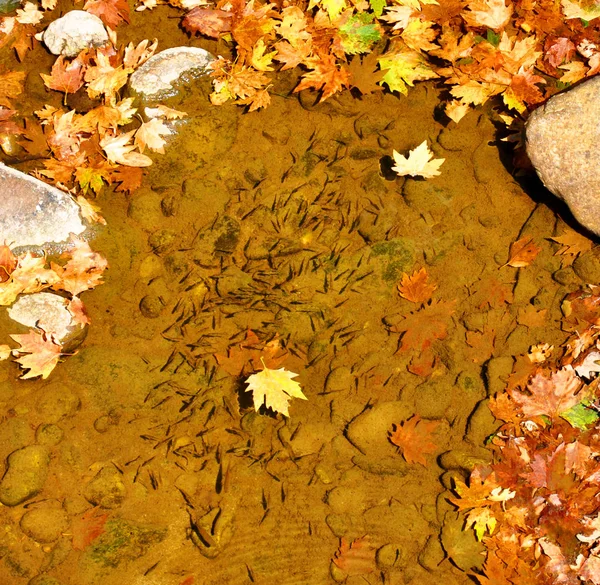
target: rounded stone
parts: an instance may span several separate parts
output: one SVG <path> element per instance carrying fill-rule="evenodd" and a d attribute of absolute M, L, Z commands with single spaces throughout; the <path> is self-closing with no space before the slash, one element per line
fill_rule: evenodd
<path fill-rule="evenodd" d="M 179 90 L 177 86 L 179 82 L 183 84 L 207 74 L 210 64 L 214 61 L 214 57 L 208 52 L 202 48 L 181 46 L 164 50 L 156 54 L 147 61 L 132 74 L 129 81 L 129 87 L 132 92 L 139 95 L 146 100 L 159 101 L 177 94 Z"/>
<path fill-rule="evenodd" d="M 67 531 L 69 524 L 67 515 L 64 510 L 57 508 L 35 508 L 26 512 L 21 519 L 20 524 L 21 528 L 25 534 L 37 542 L 42 543 L 51 543 L 57 541 L 63 533 Z"/>
<path fill-rule="evenodd" d="M 54 383 L 44 388 L 44 394 L 42 394 L 36 408 L 43 418 L 50 423 L 55 423 L 63 418 L 72 416 L 76 413 L 80 406 L 80 398 L 73 392 L 59 383 Z"/>
<path fill-rule="evenodd" d="M 52 22 L 43 33 L 43 42 L 52 54 L 74 57 L 84 49 L 101 46 L 107 43 L 109 39 L 108 34 L 101 19 L 87 11 L 79 10 L 72 10 L 60 18 Z"/>
<path fill-rule="evenodd" d="M 19 8 L 21 4 L 20 0 L 0 0 L 0 14 L 6 14 L 11 12 Z"/>
<path fill-rule="evenodd" d="M 325 389 L 327 393 L 351 390 L 354 386 L 354 377 L 349 367 L 345 366 L 340 366 L 330 371 L 325 382 Z"/>
<path fill-rule="evenodd" d="M 25 501 L 40 492 L 43 488 L 47 477 L 50 458 L 46 447 L 39 445 L 31 445 L 10 453 L 8 457 L 8 468 L 0 483 L 0 502 L 7 506 L 15 506 Z"/>
<path fill-rule="evenodd" d="M 68 344 L 72 346 L 72 341 L 77 340 L 79 345 L 83 340 L 86 324 L 77 321 L 74 315 L 69 311 L 70 301 L 62 296 L 47 292 L 40 292 L 21 296 L 8 311 L 9 317 L 15 321 L 28 327 L 38 327 L 54 337 L 56 341 L 62 345 Z"/>
<path fill-rule="evenodd" d="M 399 547 L 393 544 L 386 544 L 378 549 L 376 552 L 376 561 L 379 567 L 385 570 L 393 567 L 401 556 L 401 551 L 400 553 Z"/>
<path fill-rule="evenodd" d="M 64 434 L 62 428 L 55 424 L 41 424 L 36 431 L 36 441 L 40 444 L 48 447 L 57 445 L 62 439 Z"/>
<path fill-rule="evenodd" d="M 586 284 L 596 285 L 600 284 L 600 251 L 597 247 L 587 252 L 578 256 L 573 264 L 573 269 L 576 275 Z"/>
<path fill-rule="evenodd" d="M 139 309 L 143 316 L 147 318 L 152 319 L 159 317 L 165 307 L 159 296 L 153 294 L 149 294 L 142 298 L 139 305 Z"/>
<path fill-rule="evenodd" d="M 67 242 L 71 233 L 78 235 L 85 231 L 85 226 L 82 222 L 79 207 L 70 195 L 27 174 L 0 163 L 0 184 L 3 194 L 2 205 L 0 209 L 0 232 L 3 242 L 9 242 L 12 250 L 25 247 L 40 246 L 52 248 L 51 244 L 61 244 Z"/>
<path fill-rule="evenodd" d="M 119 507 L 124 500 L 126 490 L 120 473 L 115 469 L 111 467 L 105 467 L 88 483 L 84 490 L 84 496 L 91 504 L 100 506 L 104 508 L 113 509 Z"/>

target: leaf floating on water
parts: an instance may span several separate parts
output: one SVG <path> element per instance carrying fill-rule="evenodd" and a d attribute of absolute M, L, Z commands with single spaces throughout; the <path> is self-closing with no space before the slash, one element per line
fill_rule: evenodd
<path fill-rule="evenodd" d="M 252 391 L 254 406 L 257 413 L 263 405 L 289 418 L 288 408 L 288 404 L 291 398 L 308 399 L 301 391 L 300 384 L 291 379 L 299 375 L 282 368 L 277 370 L 273 370 L 266 367 L 263 370 L 248 377 L 246 381 L 247 386 L 246 391 Z"/>
<path fill-rule="evenodd" d="M 12 352 L 12 350 L 9 345 L 2 344 L 4 345 L 0 345 L 0 362 L 9 358 Z"/>
<path fill-rule="evenodd" d="M 21 377 L 23 379 L 28 379 L 40 376 L 44 379 L 48 377 L 57 364 L 61 356 L 62 346 L 56 343 L 51 336 L 42 331 L 32 329 L 28 334 L 13 334 L 9 336 L 22 346 L 14 351 L 15 355 L 24 354 L 29 355 L 21 355 L 14 360 L 20 364 L 23 369 L 30 370 Z"/>
<path fill-rule="evenodd" d="M 408 157 L 402 155 L 393 149 L 393 157 L 396 165 L 391 168 L 400 176 L 404 176 L 409 175 L 415 177 L 432 178 L 441 174 L 439 168 L 445 160 L 444 158 L 437 159 L 433 159 L 434 153 L 429 149 L 426 139 L 417 147 L 409 152 Z"/>
<path fill-rule="evenodd" d="M 56 61 L 52 67 L 51 74 L 40 74 L 47 88 L 68 94 L 77 92 L 83 86 L 84 80 L 84 69 L 81 62 L 77 59 L 70 62 L 65 60 L 64 56 L 61 55 Z"/>

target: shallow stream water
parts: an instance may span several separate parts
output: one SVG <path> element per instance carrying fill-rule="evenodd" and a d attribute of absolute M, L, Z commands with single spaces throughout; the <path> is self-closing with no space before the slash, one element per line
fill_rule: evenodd
<path fill-rule="evenodd" d="M 402 97 L 381 93 L 358 98 L 346 93 L 315 106 L 314 96 L 290 94 L 295 79 L 283 76 L 276 83 L 271 107 L 248 115 L 232 104 L 216 108 L 194 97 L 178 103 L 191 116 L 163 155 L 156 154 L 142 187 L 130 197 L 107 190 L 96 198 L 108 223 L 92 244 L 110 263 L 103 286 L 82 295 L 92 321 L 87 340 L 44 381 L 22 381 L 15 363 L 0 362 L 0 460 L 52 433 L 49 475 L 41 494 L 22 505 L 0 508 L 0 583 L 19 585 L 42 573 L 64 585 L 326 584 L 347 577 L 347 583 L 467 584 L 469 571 L 481 566 L 483 551 L 447 501 L 454 477 L 464 478 L 470 464 L 487 459 L 484 440 L 496 427 L 484 399 L 503 388 L 515 357 L 537 343 L 561 344 L 560 301 L 584 283 L 571 268 L 563 269 L 550 238 L 571 229 L 533 179 L 528 194 L 505 165 L 506 147 L 497 141 L 493 109 L 472 111 L 458 126 L 438 121 L 439 89 L 423 83 Z M 286 350 L 279 366 L 296 372 L 308 401 L 292 400 L 289 419 L 255 412 L 245 387 L 239 348 L 255 338 L 267 342 L 277 338 Z M 439 333 L 428 350 L 432 363 L 401 347 L 401 329 L 418 307 L 397 295 L 401 276 L 424 266 L 437 287 L 433 297 L 452 310 L 410 330 L 428 327 Z M 179 12 L 163 8 L 139 14 L 119 35 L 120 42 L 159 37 L 159 49 L 190 43 L 218 53 L 223 46 L 187 37 L 178 27 Z M 414 415 L 441 421 L 427 465 L 408 464 L 387 437 L 393 426 Z M 443 163 L 441 176 L 428 180 L 394 178 L 388 171 L 392 149 L 405 153 L 426 139 Z M 39 46 L 20 66 L 4 55 L 5 64 L 28 70 L 27 89 L 32 111 L 45 103 L 60 103 L 60 94 L 47 94 L 37 73 L 49 70 L 54 59 Z M 44 544 L 23 533 L 22 515 L 35 508 L 65 511 L 66 523 L 58 538 Z M 505 265 L 510 244 L 526 234 L 543 248 L 533 265 L 518 270 Z M 93 501 L 103 529 L 85 546 L 77 546 L 72 534 Z M 339 568 L 330 566 L 342 539 L 358 543 Z M 547 310 L 543 324 L 526 326 L 518 311 Z M 0 314 L 1 338 L 19 329 Z M 15 165 L 25 170 L 35 168 L 35 161 Z"/>

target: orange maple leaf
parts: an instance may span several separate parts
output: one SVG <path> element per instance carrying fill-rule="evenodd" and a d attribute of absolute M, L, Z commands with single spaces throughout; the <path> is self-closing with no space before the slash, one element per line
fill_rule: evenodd
<path fill-rule="evenodd" d="M 77 58 L 70 63 L 61 55 L 54 64 L 51 71 L 51 75 L 44 74 L 40 74 L 46 87 L 67 94 L 76 92 L 83 86 L 84 80 L 84 68 L 81 62 Z"/>
<path fill-rule="evenodd" d="M 530 265 L 542 249 L 533 242 L 533 238 L 529 236 L 525 236 L 511 244 L 509 254 L 509 259 L 506 265 L 517 268 L 524 267 Z"/>
<path fill-rule="evenodd" d="M 430 299 L 433 293 L 437 288 L 436 284 L 428 283 L 429 275 L 424 267 L 419 270 L 415 270 L 410 277 L 407 273 L 403 273 L 401 282 L 398 286 L 400 296 L 414 303 L 422 303 Z"/>
<path fill-rule="evenodd" d="M 392 443 L 400 448 L 403 456 L 407 463 L 419 463 L 426 466 L 427 462 L 425 455 L 433 453 L 439 448 L 431 439 L 432 435 L 438 427 L 441 422 L 422 419 L 416 414 L 399 425 L 394 425 L 394 430 L 389 433 L 389 438 Z"/>
<path fill-rule="evenodd" d="M 419 311 L 412 313 L 405 317 L 401 323 L 392 327 L 391 331 L 403 333 L 399 350 L 403 352 L 412 350 L 422 351 L 430 347 L 434 340 L 439 340 L 443 339 L 447 336 L 448 319 L 454 313 L 455 301 L 441 301 L 431 300 L 430 303 L 422 307 Z"/>
<path fill-rule="evenodd" d="M 6 245 L 0 245 L 0 283 L 7 281 L 17 265 L 17 258 L 12 252 L 10 248 Z"/>
<path fill-rule="evenodd" d="M 47 334 L 42 330 L 36 330 L 32 329 L 26 334 L 13 334 L 9 336 L 22 346 L 14 351 L 16 353 L 29 355 L 21 355 L 15 360 L 20 364 L 22 368 L 30 370 L 20 378 L 27 379 L 42 376 L 43 380 L 47 378 L 57 364 L 61 356 L 62 346 L 56 343 L 51 336 Z"/>
<path fill-rule="evenodd" d="M 312 57 L 305 60 L 305 64 L 313 70 L 303 74 L 300 82 L 293 91 L 296 92 L 311 88 L 317 90 L 322 90 L 320 102 L 325 100 L 335 93 L 341 91 L 343 87 L 348 87 L 350 83 L 350 75 L 347 69 L 343 67 L 339 67 L 334 55 L 327 54 L 320 57 Z"/>
<path fill-rule="evenodd" d="M 86 290 L 93 288 L 101 283 L 102 275 L 108 264 L 105 258 L 92 250 L 87 242 L 72 236 L 71 239 L 75 246 L 70 252 L 71 258 L 64 267 L 53 262 L 51 264 L 52 269 L 60 278 L 59 282 L 53 285 L 54 289 L 67 291 L 74 295 L 77 295 Z"/>
<path fill-rule="evenodd" d="M 124 192 L 131 193 L 141 186 L 143 175 L 143 169 L 140 167 L 129 167 L 121 166 L 111 172 L 111 179 L 117 183 L 116 192 Z"/>
<path fill-rule="evenodd" d="M 115 29 L 121 22 L 130 23 L 130 11 L 126 0 L 87 0 L 84 6 L 84 10 L 100 18 L 110 28 Z"/>

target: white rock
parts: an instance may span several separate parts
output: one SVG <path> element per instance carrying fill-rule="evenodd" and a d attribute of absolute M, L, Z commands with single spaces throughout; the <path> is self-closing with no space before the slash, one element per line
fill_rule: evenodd
<path fill-rule="evenodd" d="M 6 244 L 12 249 L 28 246 L 43 246 L 47 244 L 58 244 L 69 241 L 70 232 L 79 235 L 86 229 L 80 216 L 79 207 L 69 195 L 29 175 L 0 163 L 0 194 L 2 201 L 0 208 L 0 244 Z"/>
<path fill-rule="evenodd" d="M 177 81 L 184 84 L 190 80 L 206 75 L 209 70 L 209 66 L 215 57 L 202 48 L 181 46 L 164 50 L 156 54 L 147 61 L 131 75 L 129 83 L 130 89 L 147 99 L 154 100 L 160 100 L 178 94 Z"/>
<path fill-rule="evenodd" d="M 8 311 L 9 317 L 15 321 L 28 327 L 38 327 L 54 337 L 59 343 L 63 343 L 77 334 L 83 329 L 84 325 L 76 321 L 74 317 L 68 309 L 69 300 L 56 294 L 45 292 L 40 292 L 32 294 L 21 296 Z"/>
<path fill-rule="evenodd" d="M 73 10 L 51 23 L 43 33 L 43 42 L 54 55 L 63 55 L 67 57 L 74 57 L 87 48 L 103 46 L 109 39 L 108 34 L 101 19 L 94 15 L 82 10 Z"/>

